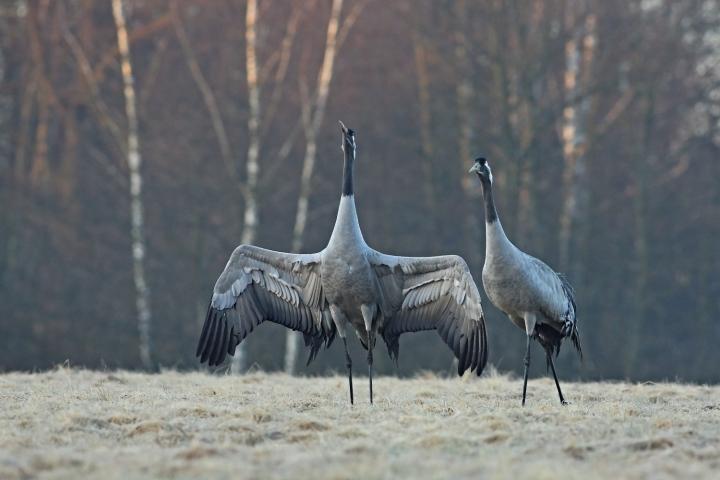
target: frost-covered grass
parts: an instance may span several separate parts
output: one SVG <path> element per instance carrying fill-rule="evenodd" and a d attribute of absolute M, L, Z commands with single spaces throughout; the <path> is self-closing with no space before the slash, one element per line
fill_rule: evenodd
<path fill-rule="evenodd" d="M 531 380 L 527 407 L 520 407 L 521 380 L 495 375 L 477 379 L 443 379 L 430 376 L 407 380 L 381 376 L 374 381 L 376 405 L 367 405 L 367 378 L 355 378 L 356 406 L 348 405 L 345 377 L 295 378 L 277 374 L 255 373 L 240 377 L 170 372 L 154 375 L 125 372 L 97 372 L 62 368 L 48 373 L 0 375 L 0 478 L 121 478 L 310 478 L 314 479 L 451 478 L 715 478 L 720 470 L 720 387 L 695 386 L 675 384 L 563 383 L 570 406 L 560 407 L 551 379 Z"/>

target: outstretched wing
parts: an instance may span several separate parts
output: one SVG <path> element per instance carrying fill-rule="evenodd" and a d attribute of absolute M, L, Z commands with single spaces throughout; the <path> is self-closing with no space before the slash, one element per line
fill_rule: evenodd
<path fill-rule="evenodd" d="M 241 245 L 234 250 L 223 272 L 216 282 L 198 344 L 196 354 L 203 363 L 207 361 L 209 365 L 220 365 L 228 354 L 233 355 L 236 347 L 256 326 L 266 320 L 303 332 L 306 346 L 312 347 L 308 362 L 312 360 L 324 342 L 328 347 L 334 338 L 335 332 L 323 293 L 319 266 L 320 254 L 291 254 L 272 251 L 249 245 Z"/>
<path fill-rule="evenodd" d="M 487 338 L 480 296 L 465 260 L 458 256 L 416 257 L 397 257 L 374 252 L 369 259 L 376 272 L 383 295 L 380 306 L 384 319 L 381 331 L 391 357 L 397 361 L 399 353 L 399 338 L 402 333 L 435 329 L 454 353 L 458 361 L 458 374 L 462 375 L 466 369 L 475 370 L 479 376 L 486 365 L 488 356 Z"/>

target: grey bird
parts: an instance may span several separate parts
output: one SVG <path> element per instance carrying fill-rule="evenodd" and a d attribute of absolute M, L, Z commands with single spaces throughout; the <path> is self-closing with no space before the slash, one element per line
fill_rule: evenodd
<path fill-rule="evenodd" d="M 499 220 L 493 197 L 493 178 L 490 166 L 486 158 L 477 158 L 468 173 L 476 173 L 480 180 L 482 187 L 485 214 L 486 248 L 482 277 L 483 286 L 491 302 L 508 316 L 514 324 L 525 331 L 527 336 L 522 404 L 525 405 L 529 365 L 531 338 L 537 340 L 545 350 L 547 365 L 551 368 L 561 403 L 566 404 L 557 377 L 553 360 L 553 353 L 558 356 L 563 338 L 569 337 L 581 358 L 582 353 L 577 325 L 576 306 L 573 289 L 565 277 L 552 269 L 541 261 L 519 250 L 507 237 Z"/>
<path fill-rule="evenodd" d="M 460 256 L 402 257 L 383 254 L 372 249 L 365 242 L 358 221 L 353 190 L 353 170 L 356 157 L 355 132 L 340 123 L 342 134 L 341 148 L 344 153 L 342 192 L 335 224 L 327 246 L 321 252 L 310 254 L 295 254 L 272 251 L 249 245 L 236 247 L 215 285 L 196 353 L 200 360 L 211 365 L 220 365 L 228 354 L 233 355 L 236 347 L 256 326 L 267 320 L 303 333 L 306 346 L 310 348 L 308 364 L 314 359 L 322 345 L 329 347 L 336 334 L 342 338 L 345 350 L 351 405 L 353 401 L 352 363 L 347 344 L 347 332 L 353 329 L 368 352 L 367 356 L 371 404 L 373 400 L 372 381 L 373 348 L 378 334 L 383 338 L 391 358 L 397 363 L 399 352 L 399 338 L 402 333 L 435 329 L 457 357 L 459 376 L 469 369 L 480 375 L 487 362 L 487 340 L 480 294 L 465 262 Z"/>

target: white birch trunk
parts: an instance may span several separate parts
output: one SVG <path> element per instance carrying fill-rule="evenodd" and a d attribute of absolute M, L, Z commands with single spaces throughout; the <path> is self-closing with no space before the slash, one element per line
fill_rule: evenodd
<path fill-rule="evenodd" d="M 258 79 L 258 69 L 256 49 L 257 0 L 248 0 L 246 12 L 246 69 L 249 105 L 248 128 L 248 148 L 246 166 L 246 179 L 243 193 L 245 202 L 243 220 L 243 229 L 241 237 L 241 244 L 252 244 L 256 237 L 258 221 L 257 187 L 259 171 L 260 131 L 260 91 Z M 241 343 L 238 347 L 232 361 L 231 372 L 238 374 L 245 370 L 245 344 Z"/>
<path fill-rule="evenodd" d="M 567 104 L 563 111 L 561 138 L 563 145 L 564 166 L 563 181 L 565 195 L 563 202 L 560 222 L 559 245 L 559 261 L 561 269 L 568 271 L 571 260 L 571 237 L 576 221 L 580 214 L 578 208 L 585 178 L 585 166 L 584 155 L 586 139 L 585 124 L 589 101 L 586 97 L 578 104 L 578 99 L 583 84 L 588 81 L 596 43 L 595 32 L 595 17 L 590 15 L 586 18 L 583 34 L 580 39 L 575 35 L 567 41 L 565 46 L 566 68 L 564 79 L 565 96 Z"/>
<path fill-rule="evenodd" d="M 245 204 L 243 223 L 243 231 L 240 243 L 247 244 L 253 243 L 256 237 L 258 221 L 258 211 L 256 195 L 259 171 L 260 135 L 260 89 L 258 77 L 258 68 L 256 47 L 257 0 L 248 0 L 246 19 L 246 65 L 249 107 L 248 128 L 249 141 L 246 165 L 246 181 L 244 190 Z"/>
<path fill-rule="evenodd" d="M 141 169 L 142 161 L 140 153 L 138 120 L 136 106 L 136 98 L 128 38 L 122 0 L 112 0 L 112 7 L 117 32 L 118 48 L 121 59 L 121 69 L 123 80 L 126 115 L 128 124 L 126 153 L 130 177 L 130 202 L 131 234 L 133 269 L 133 276 L 136 293 L 136 305 L 138 316 L 139 344 L 140 356 L 143 366 L 147 369 L 153 369 L 151 342 L 151 321 L 150 294 L 145 274 L 145 266 L 144 262 L 146 249 L 144 233 L 142 193 L 142 178 Z"/>
<path fill-rule="evenodd" d="M 568 103 L 563 112 L 561 135 L 564 161 L 563 182 L 565 195 L 563 201 L 563 205 L 560 222 L 560 233 L 559 262 L 562 270 L 566 270 L 568 266 L 570 253 L 570 238 L 576 202 L 573 185 L 573 180 L 575 175 L 576 159 L 578 122 L 576 109 L 574 103 Z M 573 37 L 566 42 L 565 49 L 565 56 L 566 70 L 564 76 L 564 86 L 566 102 L 574 102 L 577 92 L 577 79 L 579 67 L 579 51 L 577 39 Z"/>
<path fill-rule="evenodd" d="M 340 16 L 342 9 L 343 0 L 333 0 L 330 17 L 328 23 L 324 53 L 321 68 L 318 76 L 314 104 L 310 106 L 310 117 L 305 126 L 306 146 L 301 176 L 300 193 L 298 199 L 292 242 L 292 252 L 299 252 L 303 245 L 304 232 L 306 227 L 310 193 L 317 151 L 317 135 L 324 118 L 326 105 L 333 73 L 333 68 L 335 59 Z M 286 335 L 285 372 L 292 375 L 296 369 L 299 334 L 289 329 Z"/>

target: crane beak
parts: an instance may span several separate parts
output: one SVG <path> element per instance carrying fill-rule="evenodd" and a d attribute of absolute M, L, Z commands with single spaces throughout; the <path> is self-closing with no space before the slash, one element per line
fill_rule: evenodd
<path fill-rule="evenodd" d="M 480 165 L 479 163 L 475 163 L 469 170 L 468 173 L 480 172 L 479 171 Z"/>
<path fill-rule="evenodd" d="M 340 126 L 343 133 L 343 134 L 347 135 L 348 134 L 348 130 L 347 128 L 342 121 L 339 121 Z"/>

